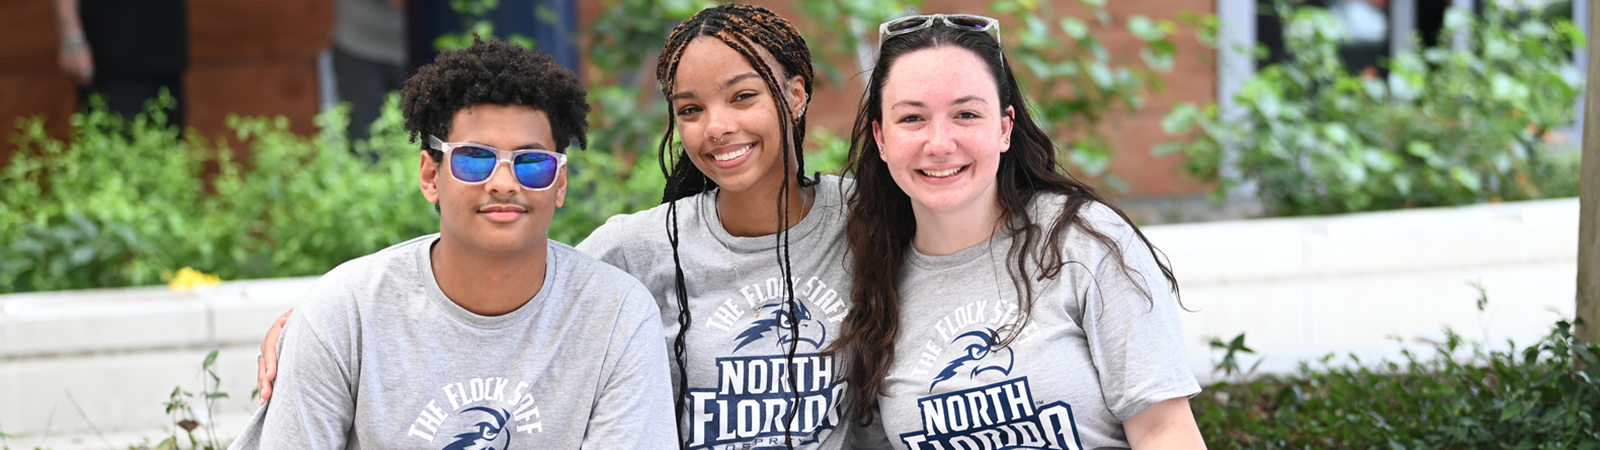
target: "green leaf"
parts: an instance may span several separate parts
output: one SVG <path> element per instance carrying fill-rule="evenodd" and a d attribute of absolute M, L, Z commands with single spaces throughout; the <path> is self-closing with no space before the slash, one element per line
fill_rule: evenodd
<path fill-rule="evenodd" d="M 1367 147 L 1362 152 L 1363 158 L 1366 165 L 1375 171 L 1383 173 L 1393 172 L 1399 164 L 1398 158 L 1391 154 L 1375 147 Z"/>
<path fill-rule="evenodd" d="M 1089 29 L 1087 24 L 1077 18 L 1071 17 L 1063 17 L 1060 22 L 1060 27 L 1066 35 L 1075 40 L 1081 40 L 1089 35 Z"/>
<path fill-rule="evenodd" d="M 1171 71 L 1175 63 L 1175 58 L 1171 52 L 1163 52 L 1155 49 L 1158 47 L 1147 47 L 1140 50 L 1140 55 L 1143 60 L 1150 68 L 1163 73 Z"/>
<path fill-rule="evenodd" d="M 1234 338 L 1228 345 L 1229 350 L 1250 354 L 1254 354 L 1255 352 L 1245 345 L 1245 340 L 1246 334 L 1242 332 Z"/>
<path fill-rule="evenodd" d="M 1114 81 L 1112 73 L 1110 69 L 1105 63 L 1093 62 L 1086 65 L 1087 73 L 1096 86 L 1102 89 L 1111 89 L 1113 85 Z"/>
<path fill-rule="evenodd" d="M 1445 29 L 1457 30 L 1468 27 L 1472 21 L 1471 11 L 1460 8 L 1448 8 L 1446 11 L 1444 25 Z"/>
<path fill-rule="evenodd" d="M 536 48 L 536 41 L 529 37 L 519 34 L 512 34 L 507 39 L 508 42 L 522 47 L 526 49 L 532 49 Z"/>
<path fill-rule="evenodd" d="M 1349 130 L 1343 123 L 1330 123 L 1323 126 L 1323 133 L 1331 143 L 1340 145 L 1349 143 L 1351 135 Z"/>
<path fill-rule="evenodd" d="M 1151 42 L 1159 40 L 1165 37 L 1165 32 L 1153 21 L 1147 17 L 1142 15 L 1134 15 L 1127 20 L 1127 27 L 1131 34 L 1142 41 Z"/>
<path fill-rule="evenodd" d="M 1420 158 L 1430 159 L 1436 156 L 1433 147 L 1430 143 L 1423 141 L 1411 141 L 1406 144 L 1405 150 L 1409 153 Z"/>
<path fill-rule="evenodd" d="M 1450 169 L 1449 174 L 1459 185 L 1474 193 L 1480 192 L 1482 188 L 1481 182 L 1477 176 L 1463 167 L 1456 166 Z"/>
<path fill-rule="evenodd" d="M 1184 144 L 1180 142 L 1166 142 L 1152 146 L 1151 153 L 1156 156 L 1165 156 L 1177 153 L 1183 151 L 1184 147 Z"/>
<path fill-rule="evenodd" d="M 213 350 L 207 354 L 203 361 L 202 366 L 202 370 L 209 369 L 213 365 L 219 353 L 219 350 Z"/>
<path fill-rule="evenodd" d="M 1201 116 L 1201 112 L 1194 104 L 1185 102 L 1175 105 L 1173 108 L 1162 120 L 1162 128 L 1165 133 L 1169 135 L 1174 135 L 1188 132 L 1193 128 L 1194 124 Z"/>
<path fill-rule="evenodd" d="M 1362 80 L 1363 90 L 1369 99 L 1378 100 L 1384 100 L 1387 94 L 1386 83 L 1375 78 L 1367 78 Z"/>
<path fill-rule="evenodd" d="M 72 266 L 83 266 L 90 262 L 94 258 L 95 252 L 95 248 L 84 246 L 72 249 L 70 260 Z"/>
<path fill-rule="evenodd" d="M 1403 173 L 1394 176 L 1393 182 L 1396 190 L 1400 195 L 1402 197 L 1407 197 L 1411 195 L 1413 182 L 1409 176 Z"/>
<path fill-rule="evenodd" d="M 991 3 L 990 7 L 990 11 L 996 15 L 1010 15 L 1021 11 L 1021 6 L 1015 0 L 1004 0 Z"/>

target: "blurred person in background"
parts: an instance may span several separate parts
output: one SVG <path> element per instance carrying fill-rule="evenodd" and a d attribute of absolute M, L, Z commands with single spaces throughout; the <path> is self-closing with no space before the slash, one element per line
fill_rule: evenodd
<path fill-rule="evenodd" d="M 60 34 L 59 63 L 64 73 L 77 85 L 79 110 L 86 108 L 92 95 L 102 95 L 109 112 L 129 116 L 142 112 L 147 101 L 158 98 L 163 89 L 176 101 L 167 110 L 169 124 L 181 126 L 184 122 L 183 74 L 189 63 L 187 12 L 185 0 L 52 0 Z"/>
<path fill-rule="evenodd" d="M 336 0 L 332 53 L 338 100 L 351 104 L 348 137 L 353 140 L 370 138 L 370 125 L 380 116 L 386 93 L 401 89 L 406 77 L 406 44 L 404 14 L 405 0 Z"/>

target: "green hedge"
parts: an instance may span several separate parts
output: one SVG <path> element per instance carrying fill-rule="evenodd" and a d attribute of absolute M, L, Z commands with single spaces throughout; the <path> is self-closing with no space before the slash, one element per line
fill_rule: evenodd
<path fill-rule="evenodd" d="M 1567 19 L 1503 9 L 1487 1 L 1483 17 L 1453 8 L 1446 15 L 1439 46 L 1419 49 L 1384 62 L 1388 77 L 1348 72 L 1338 54 L 1344 28 L 1327 10 L 1279 1 L 1277 7 L 1290 59 L 1264 68 L 1245 82 L 1234 99 L 1243 114 L 1225 118 L 1217 105 L 1178 104 L 1162 122 L 1166 132 L 1186 138 L 1156 147 L 1157 154 L 1181 152 L 1188 156 L 1187 170 L 1201 180 L 1216 183 L 1215 197 L 1242 186 L 1254 188 L 1271 215 L 1321 214 L 1571 196 L 1578 193 L 1578 152 L 1562 148 L 1553 130 L 1572 123 L 1583 80 L 1569 56 L 1584 47 L 1583 31 Z"/>
<path fill-rule="evenodd" d="M 1384 362 L 1374 367 L 1330 366 L 1331 355 L 1315 365 L 1304 362 L 1296 376 L 1266 375 L 1252 380 L 1212 384 L 1190 402 L 1209 449 L 1275 449 L 1600 449 L 1600 345 L 1575 342 L 1569 322 L 1561 321 L 1544 338 L 1524 348 L 1487 352 L 1479 346 L 1465 344 L 1460 336 L 1447 331 L 1447 341 L 1436 345 L 1436 354 L 1425 359 L 1407 351 L 1403 362 Z M 1238 367 L 1230 362 L 1238 351 L 1248 352 L 1241 335 L 1231 345 L 1213 341 L 1213 347 L 1232 348 L 1219 368 L 1233 375 Z"/>
<path fill-rule="evenodd" d="M 382 155 L 377 164 L 354 155 L 342 134 L 346 118 L 341 110 L 318 117 L 319 134 L 306 138 L 289 131 L 287 119 L 228 117 L 228 124 L 249 147 L 240 160 L 224 141 L 211 142 L 192 133 L 181 140 L 157 107 L 128 120 L 97 107 L 72 117 L 73 140 L 66 142 L 47 136 L 41 118 L 22 119 L 13 140 L 19 149 L 0 177 L 0 253 L 0 292 L 142 285 L 162 282 L 180 267 L 191 267 L 229 279 L 317 275 L 344 261 L 413 236 L 437 230 L 437 216 L 416 189 L 417 155 L 399 131 L 397 114 L 390 113 L 374 125 L 375 138 L 355 145 Z"/>

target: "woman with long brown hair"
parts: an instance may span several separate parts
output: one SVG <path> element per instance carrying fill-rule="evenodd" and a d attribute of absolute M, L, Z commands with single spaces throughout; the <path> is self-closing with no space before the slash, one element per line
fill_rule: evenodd
<path fill-rule="evenodd" d="M 846 237 L 854 260 L 853 308 L 838 342 L 856 401 L 849 410 L 856 421 L 874 420 L 873 402 L 881 422 L 865 429 L 883 432 L 898 449 L 995 448 L 1204 448 L 1186 400 L 1200 390 L 1186 363 L 1177 315 L 1175 277 L 1137 227 L 1089 186 L 1071 177 L 1058 161 L 1052 140 L 1034 123 L 1001 48 L 998 21 L 983 16 L 938 14 L 904 17 L 881 25 L 879 54 L 853 131 L 848 173 L 856 177 Z"/>

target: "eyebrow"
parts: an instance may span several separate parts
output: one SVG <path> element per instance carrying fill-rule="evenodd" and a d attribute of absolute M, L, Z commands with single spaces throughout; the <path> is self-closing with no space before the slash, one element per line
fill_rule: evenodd
<path fill-rule="evenodd" d="M 758 78 L 761 76 L 753 72 L 748 72 L 732 77 L 724 82 L 719 88 L 724 90 L 738 83 L 750 78 Z M 669 101 L 687 98 L 692 98 L 696 97 L 693 92 L 679 92 L 673 94 L 669 99 Z"/>
<path fill-rule="evenodd" d="M 973 95 L 969 95 L 957 99 L 951 102 L 951 105 L 957 105 L 974 101 L 986 104 L 989 103 L 981 97 Z M 920 101 L 912 100 L 903 100 L 890 106 L 891 109 L 895 107 L 903 106 L 907 106 L 919 108 L 927 108 L 926 104 Z"/>

